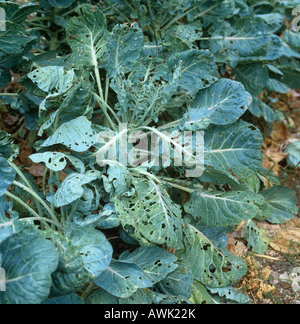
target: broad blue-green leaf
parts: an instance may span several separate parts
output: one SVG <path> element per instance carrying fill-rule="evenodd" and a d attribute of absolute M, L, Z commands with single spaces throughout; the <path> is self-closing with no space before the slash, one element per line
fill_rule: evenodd
<path fill-rule="evenodd" d="M 92 305 L 107 304 L 111 305 L 118 304 L 118 299 L 114 296 L 105 291 L 104 289 L 100 288 L 96 290 L 86 299 L 85 304 Z"/>
<path fill-rule="evenodd" d="M 289 165 L 293 167 L 297 167 L 299 165 L 300 161 L 300 141 L 297 141 L 289 145 L 285 151 L 285 153 L 288 153 L 287 161 Z"/>
<path fill-rule="evenodd" d="M 294 191 L 286 187 L 280 186 L 274 186 L 261 192 L 261 194 L 265 199 L 266 203 L 270 206 L 271 212 L 271 217 L 267 219 L 269 222 L 277 224 L 283 223 L 290 220 L 297 214 L 298 210 L 297 205 L 296 206 L 297 201 L 295 196 Z"/>
<path fill-rule="evenodd" d="M 293 47 L 299 49 L 300 49 L 300 37 L 299 32 L 288 30 L 284 33 L 284 36 L 283 36 L 286 43 L 287 43 Z"/>
<path fill-rule="evenodd" d="M 101 218 L 97 225 L 100 229 L 109 229 L 117 227 L 121 224 L 115 209 L 115 207 L 113 203 L 108 203 L 110 204 L 105 205 L 103 210 L 101 214 Z"/>
<path fill-rule="evenodd" d="M 57 191 L 53 196 L 47 196 L 48 201 L 53 202 L 56 207 L 61 207 L 70 204 L 83 196 L 84 192 L 84 185 L 92 182 L 100 177 L 100 171 L 88 171 L 83 174 L 75 173 L 75 172 L 66 177 Z"/>
<path fill-rule="evenodd" d="M 183 257 L 183 263 L 187 265 L 191 269 L 195 279 L 199 281 L 203 284 L 211 288 L 217 288 L 231 286 L 240 280 L 247 272 L 247 266 L 245 262 L 229 253 L 226 249 L 218 249 L 199 231 L 194 227 L 190 225 L 185 228 L 185 241 L 186 251 Z M 228 266 L 230 270 L 224 271 Z"/>
<path fill-rule="evenodd" d="M 156 246 L 151 247 L 141 247 L 130 253 L 127 251 L 122 254 L 119 259 L 121 261 L 125 261 L 129 263 L 134 263 L 142 269 L 145 273 L 151 280 L 153 284 L 157 283 L 166 277 L 170 272 L 174 271 L 177 267 L 176 263 L 177 259 L 174 254 L 172 254 Z"/>
<path fill-rule="evenodd" d="M 105 269 L 107 269 L 112 259 L 113 249 L 111 245 L 102 232 L 89 228 L 84 229 L 73 227 L 73 229 L 70 237 L 72 244 L 78 248 L 83 259 L 84 267 L 90 275 L 94 278 L 98 277 Z"/>
<path fill-rule="evenodd" d="M 92 123 L 84 116 L 75 119 L 69 122 L 65 123 L 58 128 L 53 135 L 48 138 L 41 146 L 46 147 L 58 144 L 62 144 L 72 150 L 76 152 L 84 152 L 88 150 L 92 146 L 96 143 L 97 135 L 95 131 L 91 127 Z"/>
<path fill-rule="evenodd" d="M 236 6 L 235 1 L 220 0 L 204 0 L 202 1 L 197 1 L 195 4 L 191 1 L 186 1 L 178 2 L 182 5 L 185 4 L 185 9 L 189 9 L 192 5 L 192 9 L 188 10 L 187 16 L 189 21 L 193 21 L 203 17 L 209 21 L 212 19 L 217 19 L 218 17 L 223 18 L 229 18 L 233 16 L 235 12 L 235 8 Z M 181 13 L 184 8 L 181 9 L 177 14 Z M 174 3 L 174 5 L 176 4 L 178 3 Z"/>
<path fill-rule="evenodd" d="M 127 298 L 120 298 L 119 300 L 119 304 L 124 304 L 128 305 L 132 304 L 137 305 L 143 305 L 152 304 L 153 298 L 154 298 L 154 294 L 152 290 L 148 289 L 138 289 L 133 295 Z"/>
<path fill-rule="evenodd" d="M 251 247 L 253 252 L 264 255 L 263 254 L 268 250 L 268 245 L 262 238 L 260 231 L 253 221 L 249 220 L 246 225 L 244 231 L 244 237 L 247 242 L 248 242 L 248 247 L 250 248 Z"/>
<path fill-rule="evenodd" d="M 78 291 L 83 288 L 85 284 L 89 279 L 84 267 L 83 259 L 78 248 L 72 244 L 70 240 L 61 234 L 58 233 L 51 230 L 48 230 L 43 232 L 45 238 L 49 239 L 56 247 L 59 254 L 59 261 L 58 266 L 56 270 L 52 275 L 52 284 L 50 294 L 50 298 L 63 296 L 68 295 L 75 291 Z"/>
<path fill-rule="evenodd" d="M 284 53 L 283 49 L 283 45 L 284 43 L 280 37 L 276 35 L 271 35 L 266 45 L 261 48 L 262 49 L 257 52 L 256 56 L 240 57 L 238 57 L 237 61 L 241 63 L 244 62 L 246 63 L 251 62 L 257 62 L 274 61 L 281 57 Z"/>
<path fill-rule="evenodd" d="M 82 161 L 78 159 L 73 156 L 58 152 L 47 152 L 43 153 L 37 153 L 30 156 L 28 157 L 35 163 L 41 163 L 41 162 L 45 163 L 46 167 L 51 170 L 56 172 L 64 170 L 67 164 L 67 160 L 69 160 L 75 167 L 78 172 L 82 173 L 85 171 L 85 167 Z"/>
<path fill-rule="evenodd" d="M 6 87 L 11 81 L 11 76 L 9 70 L 19 63 L 23 56 L 27 55 L 34 45 L 33 45 L 37 38 L 32 31 L 25 29 L 25 21 L 28 16 L 39 9 L 39 5 L 32 4 L 20 5 L 11 1 L 0 1 L 0 9 L 5 12 L 5 31 L 0 31 L 0 72 L 1 80 L 0 82 L 2 87 Z"/>
<path fill-rule="evenodd" d="M 258 96 L 263 89 L 267 84 L 269 78 L 269 74 L 268 70 L 265 65 L 264 65 L 260 63 L 256 63 L 252 64 L 239 65 L 235 68 L 236 74 L 236 81 L 238 81 L 242 83 L 245 87 L 248 92 L 249 92 L 254 96 Z"/>
<path fill-rule="evenodd" d="M 187 304 L 191 304 L 191 301 L 188 299 L 184 297 L 180 296 L 175 296 L 168 294 L 162 294 L 158 292 L 154 292 L 153 303 L 153 304 L 158 305 L 168 305 L 181 304 L 185 305 Z"/>
<path fill-rule="evenodd" d="M 209 89 L 202 90 L 198 93 L 192 106 L 184 116 L 182 121 L 184 129 L 193 130 L 205 129 L 209 124 L 220 125 L 226 125 L 231 124 L 238 120 L 245 112 L 249 106 L 252 100 L 251 95 L 247 92 L 242 84 L 228 79 L 222 79 L 213 84 Z"/>
<path fill-rule="evenodd" d="M 132 180 L 131 174 L 127 168 L 121 165 L 117 164 L 113 166 L 110 166 L 107 172 L 108 174 L 108 179 L 110 184 L 114 187 L 114 191 L 116 195 L 121 195 L 125 193 L 129 190 Z M 108 188 L 106 185 L 106 189 Z"/>
<path fill-rule="evenodd" d="M 128 298 L 133 294 L 140 288 L 147 288 L 152 286 L 152 282 L 144 272 L 136 264 L 120 261 L 112 261 L 111 265 L 94 281 L 96 285 L 104 289 L 109 293 L 117 297 L 124 298 Z"/>
<path fill-rule="evenodd" d="M 0 185 L 0 197 L 4 195 L 5 191 L 10 187 L 15 179 L 16 173 L 15 171 L 9 164 L 4 157 L 0 157 L 0 176 L 1 180 Z"/>
<path fill-rule="evenodd" d="M 274 79 L 269 79 L 267 83 L 266 88 L 270 91 L 281 93 L 287 93 L 289 91 L 289 87 L 278 80 Z"/>
<path fill-rule="evenodd" d="M 56 66 L 47 66 L 49 67 L 44 67 L 37 69 L 32 72 L 28 74 L 29 80 L 30 79 L 42 90 L 48 94 L 45 100 L 41 103 L 40 108 L 42 110 L 46 110 L 45 106 L 47 99 L 51 98 L 56 97 L 65 93 L 72 87 L 75 77 L 75 73 L 73 69 L 69 71 L 65 71 L 64 67 Z"/>
<path fill-rule="evenodd" d="M 160 292 L 165 294 L 169 294 L 175 296 L 181 296 L 185 298 L 190 299 L 191 295 L 192 287 L 194 281 L 194 277 L 191 270 L 188 268 L 183 266 L 179 266 L 176 270 L 171 273 L 164 279 L 156 285 Z"/>
<path fill-rule="evenodd" d="M 205 286 L 199 282 L 195 280 L 192 287 L 192 292 L 190 300 L 195 304 L 217 304 L 210 294 Z"/>
<path fill-rule="evenodd" d="M 192 215 L 188 215 L 184 217 L 184 221 L 186 224 L 190 224 L 202 233 L 218 248 L 226 248 L 228 244 L 228 238 L 227 233 L 231 231 L 229 227 L 215 227 L 204 225 L 201 221 L 197 221 Z"/>
<path fill-rule="evenodd" d="M 108 72 L 110 78 L 114 77 L 122 72 L 125 73 L 130 70 L 133 63 L 135 61 L 139 58 L 142 52 L 144 44 L 143 33 L 136 22 L 130 26 L 126 25 L 116 25 L 112 31 L 111 35 L 108 37 L 107 52 L 107 62 L 105 66 Z"/>
<path fill-rule="evenodd" d="M 249 304 L 250 300 L 251 301 L 249 297 L 241 292 L 237 290 L 232 287 L 224 287 L 222 288 L 208 288 L 209 291 L 213 294 L 217 294 L 221 297 L 224 297 L 228 299 L 238 303 L 239 304 Z"/>
<path fill-rule="evenodd" d="M 42 302 L 42 305 L 79 305 L 83 305 L 84 303 L 83 299 L 78 296 L 75 293 L 64 296 L 58 297 L 46 299 L 46 300 Z"/>
<path fill-rule="evenodd" d="M 98 68 L 98 61 L 104 54 L 105 47 L 107 43 L 106 38 L 107 34 L 106 23 L 106 19 L 102 12 L 99 9 L 97 5 L 93 7 L 87 4 L 79 6 L 76 10 L 77 16 L 70 19 L 67 25 L 66 30 L 69 35 L 68 41 L 71 47 L 77 65 L 85 65 L 87 64 Z"/>
<path fill-rule="evenodd" d="M 45 0 L 51 5 L 56 8 L 66 8 L 70 7 L 73 3 L 77 1 L 78 0 Z"/>
<path fill-rule="evenodd" d="M 207 88 L 212 84 L 216 82 L 219 78 L 216 64 L 214 63 L 214 59 L 212 54 L 207 50 L 192 50 L 184 52 L 175 54 L 168 59 L 168 65 L 171 72 L 174 69 L 180 64 L 182 69 L 179 83 L 180 87 L 187 91 L 191 92 Z M 169 78 L 171 80 L 171 74 Z"/>
<path fill-rule="evenodd" d="M 48 297 L 52 281 L 50 276 L 57 268 L 59 257 L 57 252 L 53 244 L 45 239 L 33 234 L 25 232 L 13 235 L 0 244 L 0 255 L 3 255 L 0 259 L 0 265 L 6 272 L 6 292 L 0 292 L 0 304 L 38 304 Z"/>
<path fill-rule="evenodd" d="M 275 111 L 270 107 L 262 101 L 255 97 L 254 97 L 252 102 L 250 106 L 249 105 L 249 110 L 254 116 L 259 117 L 263 117 L 267 122 L 272 123 L 277 120 L 280 120 L 280 116 L 279 112 Z"/>
<path fill-rule="evenodd" d="M 193 194 L 190 201 L 185 206 L 185 210 L 195 218 L 204 224 L 210 226 L 223 226 L 221 227 L 236 225 L 243 221 L 255 218 L 259 211 L 259 209 L 256 204 L 262 205 L 264 203 L 264 199 L 259 195 L 251 191 L 247 192 L 232 191 L 223 193 L 224 192 L 218 192 L 200 191 Z"/>
<path fill-rule="evenodd" d="M 217 170 L 211 167 L 208 167 L 208 168 L 204 170 L 203 174 L 200 178 L 201 182 L 210 183 L 223 184 L 238 185 L 239 181 L 229 172 L 224 170 L 223 171 Z"/>
<path fill-rule="evenodd" d="M 180 207 L 171 200 L 168 194 L 161 185 L 156 185 L 154 181 L 145 181 L 141 180 L 135 182 L 135 194 L 130 197 L 125 196 L 125 195 L 115 198 L 115 207 L 123 227 L 133 238 L 139 241 L 141 245 L 147 245 L 155 243 L 160 245 L 165 244 L 170 248 L 179 249 L 182 245 L 182 228 L 181 211 Z"/>
<path fill-rule="evenodd" d="M 267 43 L 270 38 L 270 32 L 265 30 L 265 25 L 264 21 L 260 18 L 257 17 L 253 18 L 246 17 L 248 18 L 244 18 L 236 20 L 232 27 L 226 28 L 224 24 L 221 24 L 219 28 L 212 34 L 212 37 L 208 38 L 211 44 L 210 45 L 212 49 L 219 48 L 219 56 L 221 52 L 227 61 L 235 61 L 239 59 L 239 57 L 246 57 L 257 56 L 258 54 L 263 48 Z"/>
<path fill-rule="evenodd" d="M 225 171 L 232 170 L 234 173 L 239 174 L 256 171 L 256 170 L 260 169 L 262 162 L 262 154 L 260 150 L 263 142 L 263 137 L 259 130 L 254 126 L 243 121 L 240 121 L 236 123 L 225 127 L 216 126 L 208 128 L 205 132 L 205 146 L 209 149 L 205 151 L 205 159 L 207 164 L 218 170 Z"/>

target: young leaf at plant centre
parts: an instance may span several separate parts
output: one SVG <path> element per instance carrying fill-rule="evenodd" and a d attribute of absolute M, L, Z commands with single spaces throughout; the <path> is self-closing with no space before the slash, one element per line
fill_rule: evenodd
<path fill-rule="evenodd" d="M 83 186 L 99 178 L 99 171 L 89 171 L 84 174 L 74 173 L 70 174 L 67 178 L 65 178 L 57 192 L 52 196 L 48 196 L 48 200 L 54 203 L 56 207 L 60 207 L 65 206 L 75 201 L 83 196 L 84 190 Z"/>
<path fill-rule="evenodd" d="M 203 51 L 192 50 L 185 52 L 175 54 L 169 58 L 168 63 L 169 69 L 171 70 L 181 62 L 182 66 L 182 71 L 180 81 L 180 86 L 187 91 L 192 92 L 196 90 L 200 90 L 208 87 L 212 84 L 218 80 L 217 68 L 214 62 L 213 57 L 209 51 Z"/>
<path fill-rule="evenodd" d="M 108 54 L 106 59 L 107 61 L 106 66 L 110 79 L 116 76 L 131 70 L 132 62 L 136 61 L 140 56 L 144 45 L 143 34 L 137 23 L 136 23 L 129 27 L 125 25 L 118 25 L 113 29 L 112 34 L 108 38 L 108 43 L 107 48 Z"/>
<path fill-rule="evenodd" d="M 86 4 L 77 7 L 78 17 L 74 17 L 70 19 L 67 25 L 66 30 L 69 35 L 69 43 L 73 52 L 74 58 L 78 65 L 83 65 L 88 64 L 98 69 L 98 59 L 102 57 L 106 43 L 106 36 L 107 32 L 106 25 L 106 19 L 102 12 L 96 7 L 93 8 Z"/>
<path fill-rule="evenodd" d="M 285 93 L 300 88 L 300 49 L 292 13 L 295 3 L 291 1 L 271 1 L 187 0 L 133 1 L 41 0 L 31 4 L 20 5 L 11 1 L 0 1 L 0 192 L 0 267 L 6 272 L 5 279 L 0 278 L 0 291 L 6 285 L 6 292 L 0 292 L 0 304 L 130 304 L 251 303 L 247 297 L 233 287 L 239 287 L 247 271 L 246 262 L 228 252 L 229 238 L 236 226 L 245 221 L 244 237 L 253 253 L 264 253 L 267 243 L 256 227 L 256 221 L 279 223 L 291 220 L 297 213 L 296 199 L 292 190 L 282 186 L 274 171 L 262 167 L 263 155 L 273 123 L 283 121 L 293 128 L 296 124 L 290 117 L 290 98 L 296 98 L 295 92 Z M 284 139 L 289 145 L 286 150 L 288 178 L 293 180 L 297 166 L 297 143 Z M 283 112 L 283 101 L 289 105 Z"/>

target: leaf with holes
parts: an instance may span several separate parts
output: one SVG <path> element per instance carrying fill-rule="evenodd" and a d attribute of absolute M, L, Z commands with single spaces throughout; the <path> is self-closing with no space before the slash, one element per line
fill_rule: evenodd
<path fill-rule="evenodd" d="M 134 238 L 139 241 L 142 245 L 157 244 L 165 244 L 171 248 L 178 249 L 182 247 L 182 228 L 181 211 L 180 206 L 176 205 L 170 198 L 168 194 L 162 186 L 157 184 L 153 181 L 140 180 L 134 183 L 135 189 L 135 193 L 132 197 L 122 196 L 115 198 L 115 207 L 122 225 L 125 230 Z"/>
<path fill-rule="evenodd" d="M 94 281 L 96 285 L 102 288 L 111 294 L 117 297 L 123 298 L 127 298 L 134 294 L 139 288 L 147 288 L 152 286 L 152 282 L 139 266 L 138 268 L 136 264 L 123 261 L 112 261 L 109 267 Z"/>
<path fill-rule="evenodd" d="M 264 204 L 264 200 L 262 196 L 251 191 L 247 192 L 243 192 L 233 191 L 225 193 L 221 192 L 216 192 L 200 191 L 193 194 L 190 201 L 185 206 L 186 212 L 192 214 L 194 218 L 202 221 L 204 225 L 222 227 L 227 226 L 238 225 L 240 222 L 255 218 L 259 211 L 257 204 L 262 205 Z"/>
<path fill-rule="evenodd" d="M 100 171 L 88 171 L 83 174 L 75 173 L 75 172 L 66 177 L 57 191 L 54 195 L 50 195 L 46 198 L 50 201 L 57 207 L 61 207 L 70 204 L 83 196 L 84 192 L 84 185 L 92 182 L 100 177 Z"/>
<path fill-rule="evenodd" d="M 256 171 L 261 167 L 262 161 L 262 154 L 260 150 L 263 142 L 263 138 L 259 130 L 254 126 L 243 121 L 239 121 L 239 122 L 229 126 L 223 127 L 217 126 L 213 126 L 207 129 L 205 133 L 205 146 L 208 148 L 205 152 L 205 159 L 209 165 L 218 170 L 225 171 L 232 170 L 234 173 L 239 174 Z"/>
<path fill-rule="evenodd" d="M 210 124 L 219 125 L 227 125 L 236 122 L 247 110 L 252 100 L 251 96 L 245 89 L 241 83 L 226 79 L 221 79 L 207 89 L 199 91 L 192 106 L 185 115 L 181 122 L 184 129 L 189 130 L 198 130 L 207 128 Z"/>
<path fill-rule="evenodd" d="M 134 263 L 140 267 L 148 276 L 154 284 L 160 281 L 166 277 L 170 272 L 174 271 L 178 267 L 175 263 L 177 260 L 176 256 L 158 247 L 154 246 L 152 247 L 141 247 L 130 253 L 127 251 L 120 256 L 119 260 Z"/>
<path fill-rule="evenodd" d="M 97 136 L 96 132 L 91 128 L 92 124 L 86 117 L 82 116 L 75 119 L 69 122 L 65 123 L 58 128 L 53 135 L 48 138 L 40 147 L 47 147 L 59 144 L 61 144 L 76 152 L 84 152 L 88 150 L 92 146 L 96 143 Z"/>
<path fill-rule="evenodd" d="M 191 270 L 196 280 L 209 287 L 213 288 L 217 288 L 231 286 L 240 280 L 247 272 L 247 266 L 245 262 L 229 253 L 226 249 L 218 249 L 199 231 L 194 227 L 188 224 L 185 230 L 185 241 L 186 251 L 182 262 L 187 265 Z"/>

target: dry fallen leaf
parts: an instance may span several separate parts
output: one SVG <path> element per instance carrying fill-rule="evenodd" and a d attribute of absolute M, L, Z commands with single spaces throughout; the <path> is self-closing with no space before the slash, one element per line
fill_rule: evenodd
<path fill-rule="evenodd" d="M 272 240 L 270 243 L 270 247 L 275 251 L 287 254 L 292 253 L 300 254 L 300 218 L 296 218 L 288 222 L 279 225 L 277 224 L 271 224 L 267 222 L 258 222 L 258 227 L 264 229 L 270 233 Z"/>
<path fill-rule="evenodd" d="M 282 229 L 276 233 L 274 237 L 273 235 L 273 239 L 270 245 L 275 251 L 287 254 L 293 253 L 294 254 L 300 254 L 300 228 L 290 228 L 286 229 Z"/>
<path fill-rule="evenodd" d="M 246 245 L 243 242 L 236 240 L 232 234 L 227 234 L 229 241 L 226 249 L 232 254 L 238 257 L 240 257 L 244 256 L 247 251 L 248 250 Z"/>

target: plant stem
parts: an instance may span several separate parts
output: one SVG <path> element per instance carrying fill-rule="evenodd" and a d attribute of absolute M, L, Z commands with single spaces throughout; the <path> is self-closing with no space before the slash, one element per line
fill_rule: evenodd
<path fill-rule="evenodd" d="M 97 101 L 105 116 L 107 120 L 112 128 L 113 129 L 117 128 L 116 127 L 116 126 L 108 114 L 106 106 L 104 105 L 105 101 L 100 97 L 96 94 L 95 95 L 96 101 Z M 109 107 L 111 110 L 111 111 L 113 110 Z"/>
<path fill-rule="evenodd" d="M 17 96 L 20 94 L 16 93 L 0 93 L 0 96 Z"/>
<path fill-rule="evenodd" d="M 64 225 L 65 221 L 65 218 L 64 211 L 63 207 L 60 208 L 61 216 L 61 221 Z M 57 186 L 58 185 L 60 185 L 60 173 L 59 171 L 55 173 L 56 179 Z"/>
<path fill-rule="evenodd" d="M 184 191 L 191 194 L 195 192 L 195 190 L 187 188 L 188 187 L 184 187 L 180 185 L 167 181 L 163 180 L 160 180 L 160 181 L 173 187 L 182 191 Z"/>
<path fill-rule="evenodd" d="M 105 103 L 108 104 L 109 89 L 110 85 L 110 80 L 107 76 L 106 78 L 106 82 L 105 95 Z"/>
<path fill-rule="evenodd" d="M 19 176 L 24 182 L 27 186 L 27 187 L 33 191 L 34 191 L 33 187 L 32 186 L 28 180 L 19 168 L 12 162 L 8 161 L 8 162 L 10 165 L 16 172 Z M 38 199 L 34 199 L 38 212 L 41 218 L 43 215 L 43 214 L 42 210 L 41 205 Z"/>
<path fill-rule="evenodd" d="M 94 287 L 94 283 L 93 282 L 89 284 L 87 288 L 84 292 L 81 297 L 84 299 L 86 299 L 92 291 Z"/>
<path fill-rule="evenodd" d="M 97 67 L 96 65 L 94 70 L 97 84 L 98 88 L 99 94 L 102 100 L 104 101 L 103 88 L 102 89 L 101 79 L 100 72 L 98 66 Z"/>
<path fill-rule="evenodd" d="M 51 194 L 54 193 L 54 184 L 52 183 L 49 184 L 50 192 Z M 49 180 L 52 181 L 53 179 L 54 173 L 51 169 L 50 171 Z M 54 204 L 52 203 L 50 203 L 50 207 L 53 214 L 54 212 Z"/>
<path fill-rule="evenodd" d="M 45 195 L 46 197 L 46 179 L 49 168 L 48 170 L 47 166 L 44 172 L 42 184 L 44 197 Z"/>
<path fill-rule="evenodd" d="M 32 190 L 28 188 L 22 184 L 16 181 L 14 181 L 13 184 L 18 187 L 29 193 L 36 199 L 37 199 L 46 210 L 49 214 L 51 216 L 52 220 L 58 223 L 59 223 L 59 221 L 56 216 L 55 214 L 43 200 Z"/>
<path fill-rule="evenodd" d="M 69 214 L 68 215 L 68 221 L 72 221 L 71 220 L 73 217 L 76 211 L 79 201 L 79 199 L 75 202 L 74 202 L 71 210 Z"/>
<path fill-rule="evenodd" d="M 20 219 L 19 221 L 33 220 L 34 221 L 41 221 L 41 223 L 45 226 L 49 228 L 49 225 L 46 223 L 49 223 L 55 225 L 57 228 L 62 229 L 63 229 L 61 225 L 60 224 L 56 222 L 43 217 L 41 217 L 29 206 L 19 198 L 7 191 L 5 193 L 6 196 L 20 204 L 22 206 L 30 212 L 34 217 L 35 218 L 28 218 Z"/>

